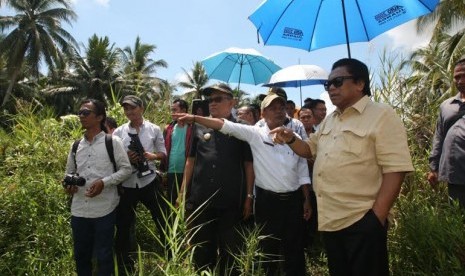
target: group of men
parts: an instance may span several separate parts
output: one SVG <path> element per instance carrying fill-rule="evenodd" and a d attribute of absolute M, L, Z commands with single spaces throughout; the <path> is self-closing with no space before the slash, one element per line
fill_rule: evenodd
<path fill-rule="evenodd" d="M 237 120 L 232 113 L 235 102 L 231 88 L 224 84 L 218 84 L 203 90 L 207 97 L 210 117 L 187 114 L 188 108 L 186 101 L 178 100 L 172 103 L 173 122 L 166 127 L 163 135 L 161 129 L 143 118 L 144 105 L 137 96 L 126 96 L 121 103 L 129 122 L 117 128 L 111 137 L 112 152 L 110 156 L 104 125 L 106 116 L 104 105 L 97 101 L 87 100 L 82 103 L 78 114 L 85 133 L 76 151 L 69 151 L 66 173 L 78 175 L 86 180 L 84 187 L 65 185 L 66 191 L 73 195 L 71 208 L 75 258 L 79 275 L 91 275 L 91 257 L 96 257 L 99 271 L 104 275 L 111 275 L 113 270 L 112 254 L 114 225 L 117 229 L 115 248 L 120 267 L 129 271 L 134 261 L 129 253 L 133 249 L 135 209 L 139 200 L 149 209 L 160 233 L 164 233 L 163 210 L 153 160 L 160 160 L 167 173 L 168 200 L 173 206 L 184 205 L 193 233 L 194 263 L 197 268 L 217 269 L 221 275 L 240 275 L 233 258 L 244 247 L 241 231 L 252 215 L 264 238 L 260 245 L 264 256 L 259 265 L 269 275 L 305 275 L 304 240 L 306 223 L 312 216 L 323 236 L 331 275 L 389 275 L 387 233 L 389 212 L 399 193 L 405 174 L 413 170 L 405 130 L 400 119 L 391 107 L 370 100 L 369 74 L 366 65 L 355 59 L 342 59 L 334 63 L 330 75 L 324 85 L 336 110 L 327 117 L 324 101 L 308 101 L 298 113 L 300 121 L 293 118 L 295 110 L 283 95 L 284 89 L 274 88 L 263 97 L 259 110 L 254 105 L 237 109 Z M 461 158 L 465 149 L 456 137 L 463 141 L 464 127 L 462 108 L 465 97 L 465 58 L 455 66 L 454 79 L 460 94 L 442 104 L 431 157 L 431 171 L 427 179 L 434 184 L 439 179 L 449 182 L 449 194 L 461 203 L 465 202 L 465 190 Z M 144 150 L 141 156 L 131 147 L 136 134 Z M 142 161 L 148 166 L 142 172 L 139 165 Z"/>

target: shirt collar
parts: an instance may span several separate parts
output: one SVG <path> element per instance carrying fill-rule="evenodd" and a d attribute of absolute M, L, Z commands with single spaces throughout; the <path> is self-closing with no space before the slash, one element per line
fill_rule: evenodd
<path fill-rule="evenodd" d="M 366 95 L 364 95 L 361 99 L 351 106 L 346 109 L 345 112 L 347 112 L 347 110 L 353 109 L 357 111 L 361 114 L 363 112 L 367 105 L 370 101 L 369 97 Z M 342 114 L 341 110 L 338 108 L 336 108 L 335 112 L 340 115 Z"/>
<path fill-rule="evenodd" d="M 450 102 L 452 103 L 454 103 L 457 102 L 462 103 L 462 100 L 460 92 L 453 98 L 454 99 Z"/>
<path fill-rule="evenodd" d="M 94 138 L 92 142 L 93 143 L 98 140 L 102 138 L 104 136 L 105 136 L 106 133 L 103 130 L 99 132 Z M 84 138 L 84 140 L 88 143 L 90 144 L 91 142 L 88 141 L 85 137 L 84 135 L 85 140 Z"/>
<path fill-rule="evenodd" d="M 146 121 L 143 117 L 142 120 L 142 124 L 140 125 L 140 129 L 144 128 L 145 127 L 145 123 Z M 136 128 L 132 127 L 131 123 L 129 120 L 128 126 L 130 129 L 134 129 Z"/>

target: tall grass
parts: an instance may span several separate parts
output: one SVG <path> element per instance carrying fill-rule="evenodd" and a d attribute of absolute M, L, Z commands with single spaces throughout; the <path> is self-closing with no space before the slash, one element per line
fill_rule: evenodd
<path fill-rule="evenodd" d="M 18 106 L 19 114 L 7 118 L 10 129 L 0 131 L 0 275 L 73 275 L 75 270 L 72 254 L 72 240 L 69 222 L 70 214 L 67 196 L 62 192 L 61 183 L 67 154 L 73 141 L 83 135 L 77 116 L 66 116 L 61 120 L 56 120 L 50 110 L 23 103 Z M 436 190 L 431 189 L 424 178 L 428 169 L 428 151 L 438 104 L 443 98 L 436 95 L 421 94 L 421 89 L 409 82 L 394 60 L 386 58 L 390 66 L 382 66 L 390 69 L 378 75 L 388 80 L 374 90 L 376 99 L 394 105 L 406 124 L 415 171 L 407 177 L 402 189 L 401 195 L 394 208 L 394 215 L 389 233 L 390 264 L 393 275 L 465 275 L 465 246 L 464 211 L 457 206 L 449 203 L 444 185 Z M 148 211 L 142 208 L 138 212 L 137 237 L 140 247 L 136 272 L 139 275 L 219 275 L 218 271 L 196 271 L 192 264 L 192 245 L 188 243 L 190 235 L 183 210 L 171 206 L 169 214 L 170 227 L 163 234 L 169 242 L 170 258 L 159 243 L 158 234 Z M 257 245 L 261 237 L 257 228 L 243 234 L 247 237 L 247 246 L 243 252 L 236 256 L 236 266 L 245 275 L 261 275 L 260 263 L 263 259 Z M 144 117 L 161 126 L 169 122 L 169 103 L 148 103 Z M 321 249 L 321 242 L 317 244 L 308 259 L 308 270 L 311 275 L 327 275 L 326 257 Z M 121 107 L 115 101 L 109 108 L 109 114 L 117 118 L 120 124 L 126 121 Z"/>

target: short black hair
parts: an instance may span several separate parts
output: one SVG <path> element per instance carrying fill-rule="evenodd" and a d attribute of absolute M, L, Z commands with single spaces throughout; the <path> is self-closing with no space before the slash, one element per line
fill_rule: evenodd
<path fill-rule="evenodd" d="M 293 100 L 288 100 L 287 99 L 286 104 L 292 104 L 294 107 L 295 109 L 296 105 L 295 102 L 291 101 Z"/>
<path fill-rule="evenodd" d="M 302 110 L 308 110 L 312 111 L 312 116 L 313 114 L 313 110 L 310 103 L 306 103 L 308 104 L 304 104 L 300 109 L 298 112 L 297 116 L 300 118 L 300 114 Z"/>
<path fill-rule="evenodd" d="M 308 106 L 308 108 L 313 110 L 314 109 L 315 109 L 318 104 L 322 104 L 326 105 L 325 101 L 324 101 L 320 99 L 314 99 L 309 103 L 304 105 L 304 106 Z"/>
<path fill-rule="evenodd" d="M 173 101 L 173 105 L 174 104 L 178 103 L 179 107 L 187 112 L 188 110 L 188 104 L 185 100 L 181 99 L 176 99 Z"/>
<path fill-rule="evenodd" d="M 304 100 L 304 104 L 306 104 L 310 103 L 315 99 L 313 99 L 309 97 Z"/>
<path fill-rule="evenodd" d="M 364 83 L 363 93 L 368 96 L 371 96 L 370 83 L 368 67 L 362 62 L 356 59 L 348 58 L 344 58 L 335 62 L 332 67 L 332 70 L 339 67 L 345 67 L 349 73 L 350 74 L 356 79 L 354 80 L 360 80 L 364 81 L 365 85 Z"/>
<path fill-rule="evenodd" d="M 116 129 L 118 126 L 116 120 L 112 117 L 106 117 L 106 122 L 107 126 L 108 126 L 113 129 Z"/>
<path fill-rule="evenodd" d="M 254 103 L 250 104 L 249 106 L 252 110 L 254 116 L 254 120 L 257 121 L 260 119 L 261 113 L 261 109 L 259 105 Z"/>
<path fill-rule="evenodd" d="M 95 106 L 95 110 L 93 110 L 96 116 L 103 116 L 103 118 L 100 125 L 102 131 L 103 130 L 106 134 L 107 132 L 107 130 L 105 126 L 106 118 L 107 118 L 106 113 L 106 106 L 103 102 L 96 99 L 86 99 L 82 101 L 80 105 L 82 106 L 84 104 L 90 103 L 94 105 Z"/>

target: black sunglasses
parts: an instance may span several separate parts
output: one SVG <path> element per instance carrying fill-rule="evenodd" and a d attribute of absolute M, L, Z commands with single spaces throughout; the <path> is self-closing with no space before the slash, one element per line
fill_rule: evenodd
<path fill-rule="evenodd" d="M 323 84 L 326 91 L 329 91 L 330 86 L 333 85 L 334 85 L 335 88 L 338 88 L 342 86 L 344 81 L 344 80 L 351 79 L 356 79 L 356 77 L 352 76 L 339 76 L 341 77 L 337 77 L 330 80 L 325 81 Z"/>
<path fill-rule="evenodd" d="M 83 109 L 78 111 L 78 116 L 81 116 L 86 117 L 90 115 L 93 111 L 88 109 Z"/>
<path fill-rule="evenodd" d="M 206 100 L 208 100 L 208 103 L 213 103 L 213 102 L 217 103 L 221 103 L 223 100 L 224 99 L 231 99 L 231 97 L 225 96 L 220 96 L 216 97 L 210 97 Z"/>

